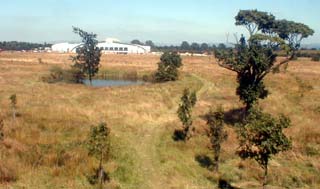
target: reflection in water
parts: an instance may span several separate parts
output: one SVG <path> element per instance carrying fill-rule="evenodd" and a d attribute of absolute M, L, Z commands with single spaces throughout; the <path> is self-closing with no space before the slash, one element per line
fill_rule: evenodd
<path fill-rule="evenodd" d="M 137 81 L 121 80 L 107 80 L 95 79 L 93 80 L 92 81 L 92 86 L 96 87 L 113 86 L 125 86 L 136 85 L 140 85 L 144 83 L 143 81 Z M 90 86 L 90 82 L 87 78 L 85 81 L 84 79 L 84 84 Z"/>

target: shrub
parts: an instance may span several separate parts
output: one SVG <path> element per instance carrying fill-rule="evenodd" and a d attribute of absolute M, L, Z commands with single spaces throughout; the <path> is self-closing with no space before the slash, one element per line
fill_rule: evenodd
<path fill-rule="evenodd" d="M 58 82 L 63 80 L 63 76 L 64 72 L 62 68 L 58 66 L 54 66 L 50 68 L 50 74 L 48 78 L 46 79 L 48 79 L 47 82 L 52 83 Z"/>
<path fill-rule="evenodd" d="M 99 166 L 97 170 L 95 170 L 95 174 L 91 177 L 87 177 L 89 182 L 94 184 L 99 183 L 101 189 L 103 184 L 107 177 L 107 175 L 103 167 L 103 162 L 104 160 L 108 160 L 110 155 L 110 141 L 109 137 L 110 133 L 110 129 L 108 128 L 106 123 L 100 123 L 99 125 L 92 128 L 88 140 L 88 147 L 89 155 L 95 156 L 99 161 Z M 95 180 L 98 182 L 93 182 Z"/>
<path fill-rule="evenodd" d="M 45 82 L 52 83 L 62 82 L 73 83 L 83 83 L 83 81 L 85 77 L 84 73 L 77 67 L 75 66 L 71 66 L 71 68 L 67 70 L 65 70 L 58 66 L 54 66 L 50 68 L 50 72 L 49 76 L 43 77 L 42 76 L 42 80 Z"/>
<path fill-rule="evenodd" d="M 197 100 L 195 91 L 191 93 L 190 92 L 188 89 L 184 89 L 183 95 L 182 95 L 180 104 L 177 112 L 178 116 L 184 127 L 182 133 L 182 139 L 184 139 L 185 140 L 190 138 L 190 128 L 192 125 L 192 109 L 195 105 Z M 178 132 L 175 132 L 175 136 L 177 133 Z"/>
<path fill-rule="evenodd" d="M 320 54 L 314 54 L 311 58 L 312 61 L 320 61 Z"/>
<path fill-rule="evenodd" d="M 178 68 L 182 66 L 182 61 L 181 56 L 176 53 L 169 52 L 165 52 L 161 57 L 160 59 L 160 63 L 158 63 L 158 69 L 156 73 L 155 74 L 155 80 L 158 82 L 174 81 L 178 79 Z"/>
<path fill-rule="evenodd" d="M 224 129 L 224 112 L 222 106 L 218 106 L 217 110 L 215 112 L 211 109 L 207 115 L 206 116 L 207 124 L 209 127 L 209 134 L 211 145 L 211 147 L 214 152 L 214 159 L 213 164 L 215 173 L 216 172 L 218 172 L 219 166 L 219 161 L 221 149 L 221 145 L 227 138 L 227 133 Z"/>
<path fill-rule="evenodd" d="M 240 143 L 237 153 L 243 160 L 248 158 L 256 160 L 259 165 L 264 169 L 264 173 L 263 188 L 265 189 L 267 184 L 268 168 L 269 162 L 273 155 L 275 155 L 283 151 L 288 151 L 291 147 L 291 140 L 284 135 L 283 129 L 290 127 L 290 121 L 286 116 L 281 116 L 277 119 L 273 118 L 270 114 L 264 113 L 259 109 L 254 107 L 247 112 L 249 113 L 244 122 L 239 125 L 239 130 L 238 134 Z"/>

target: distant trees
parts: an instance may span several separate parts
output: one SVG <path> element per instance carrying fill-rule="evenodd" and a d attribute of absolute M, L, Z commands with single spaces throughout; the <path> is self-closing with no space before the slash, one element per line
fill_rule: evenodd
<path fill-rule="evenodd" d="M 186 50 L 187 51 L 191 49 L 191 48 L 188 42 L 187 41 L 183 41 L 180 46 L 181 51 L 182 50 Z"/>
<path fill-rule="evenodd" d="M 223 43 L 219 43 L 217 49 L 223 50 L 227 49 L 226 45 Z"/>
<path fill-rule="evenodd" d="M 41 48 L 44 49 L 46 47 L 51 47 L 52 44 L 46 43 L 41 44 L 39 43 L 20 42 L 16 41 L 3 41 L 1 42 L 0 43 L 0 49 L 5 50 L 12 50 L 16 51 L 29 50 L 33 50 L 37 48 Z"/>
<path fill-rule="evenodd" d="M 273 118 L 270 114 L 264 113 L 259 109 L 255 108 L 251 108 L 248 115 L 245 119 L 244 122 L 240 124 L 238 135 L 240 143 L 239 149 L 237 152 L 240 157 L 244 159 L 250 158 L 255 159 L 264 170 L 263 188 L 266 189 L 267 183 L 268 169 L 268 165 L 270 160 L 272 156 L 277 154 L 280 152 L 289 150 L 291 147 L 291 141 L 287 138 L 283 132 L 283 129 L 290 127 L 290 120 L 286 117 L 282 115 L 277 119 Z"/>
<path fill-rule="evenodd" d="M 208 53 L 212 53 L 215 49 L 219 48 L 223 49 L 227 49 L 227 47 L 223 44 L 217 47 L 215 44 L 210 45 L 207 43 L 198 43 L 194 42 L 190 45 L 187 41 L 183 41 L 180 45 L 181 46 L 173 46 L 175 45 L 167 46 L 157 46 L 156 49 L 160 51 L 178 51 L 182 52 L 199 53 L 204 53 L 204 52 Z"/>
<path fill-rule="evenodd" d="M 145 45 L 152 47 L 150 48 L 155 48 L 155 44 L 152 42 L 154 41 L 148 40 L 145 42 Z"/>
<path fill-rule="evenodd" d="M 178 68 L 182 66 L 182 61 L 181 57 L 177 53 L 171 52 L 166 52 L 160 57 L 160 61 L 158 64 L 158 68 L 156 73 L 155 74 L 155 80 L 158 82 L 174 81 L 177 80 L 179 75 Z"/>
<path fill-rule="evenodd" d="M 77 54 L 73 59 L 74 64 L 72 68 L 77 69 L 74 71 L 79 71 L 74 75 L 78 76 L 82 74 L 78 74 L 80 70 L 80 73 L 84 73 L 87 77 L 89 77 L 90 84 L 92 85 L 92 77 L 98 72 L 101 54 L 101 50 L 97 46 L 98 42 L 96 38 L 98 36 L 97 35 L 93 33 L 89 33 L 84 31 L 79 28 L 73 27 L 73 29 L 74 33 L 79 34 L 79 35 L 82 39 L 82 44 L 78 47 Z"/>
<path fill-rule="evenodd" d="M 240 40 L 234 49 L 218 51 L 215 54 L 221 67 L 228 69 L 237 73 L 238 88 L 237 88 L 236 93 L 239 97 L 246 105 L 247 110 L 251 108 L 259 99 L 262 99 L 268 96 L 268 91 L 263 82 L 266 75 L 272 71 L 278 71 L 281 65 L 286 64 L 294 58 L 296 53 L 300 46 L 301 40 L 313 34 L 315 32 L 307 26 L 303 24 L 285 20 L 276 20 L 272 14 L 255 10 L 240 10 L 236 18 L 236 25 L 244 26 L 249 32 L 250 35 L 247 41 L 244 36 L 241 36 Z M 275 51 L 280 48 L 286 51 L 287 57 L 279 63 L 275 64 L 277 55 Z"/>
<path fill-rule="evenodd" d="M 218 107 L 215 112 L 211 109 L 207 115 L 205 116 L 206 118 L 207 124 L 209 127 L 209 134 L 211 145 L 211 147 L 214 152 L 214 157 L 213 168 L 215 172 L 218 172 L 219 168 L 219 162 L 221 149 L 221 145 L 227 138 L 227 133 L 224 129 L 224 112 L 222 106 L 218 106 Z"/>
<path fill-rule="evenodd" d="M 108 176 L 103 167 L 103 161 L 109 159 L 110 151 L 110 129 L 108 128 L 106 123 L 100 123 L 99 125 L 92 128 L 88 139 L 88 145 L 89 155 L 92 155 L 96 157 L 99 161 L 99 166 L 95 174 L 89 178 L 90 183 L 95 184 L 99 183 L 100 189 L 104 188 L 103 187 L 103 183 L 108 179 Z"/>
<path fill-rule="evenodd" d="M 178 116 L 183 125 L 182 137 L 185 141 L 189 139 L 191 134 L 190 133 L 190 129 L 192 125 L 192 109 L 195 105 L 197 100 L 196 93 L 195 91 L 191 92 L 190 91 L 189 89 L 184 89 L 182 97 L 181 96 L 179 107 L 177 111 Z"/>
<path fill-rule="evenodd" d="M 191 50 L 194 51 L 199 51 L 200 49 L 200 45 L 197 43 L 193 42 L 190 47 L 191 47 Z"/>
<path fill-rule="evenodd" d="M 137 39 L 135 39 L 131 41 L 131 44 L 144 45 L 142 42 Z"/>
<path fill-rule="evenodd" d="M 202 51 L 206 51 L 210 50 L 210 48 L 208 44 L 206 43 L 202 43 L 200 47 L 201 52 Z"/>

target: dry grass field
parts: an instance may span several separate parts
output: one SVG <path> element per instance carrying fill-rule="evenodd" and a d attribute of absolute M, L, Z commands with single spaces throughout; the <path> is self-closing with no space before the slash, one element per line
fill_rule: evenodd
<path fill-rule="evenodd" d="M 41 77 L 48 75 L 51 67 L 55 65 L 67 68 L 71 65 L 70 54 L 1 52 L 0 57 L 0 115 L 4 120 L 4 139 L 0 146 L 0 188 L 15 188 L 20 189 L 65 188 L 86 189 L 94 187 L 89 184 L 86 177 L 97 164 L 97 159 L 88 156 L 85 141 L 92 125 L 105 121 L 111 129 L 112 157 L 105 165 L 112 180 L 105 186 L 109 188 L 140 189 L 201 189 L 218 188 L 216 183 L 219 178 L 225 179 L 234 186 L 240 188 L 260 188 L 260 179 L 264 173 L 253 160 L 243 161 L 235 154 L 238 144 L 234 126 L 230 122 L 227 126 L 229 137 L 223 145 L 220 172 L 219 176 L 212 173 L 201 160 L 212 156 L 212 152 L 208 149 L 209 141 L 206 135 L 207 127 L 202 117 L 210 108 L 222 104 L 226 111 L 242 107 L 235 93 L 236 79 L 233 73 L 218 66 L 213 57 L 184 57 L 181 77 L 179 81 L 160 84 L 145 84 L 137 86 L 115 87 L 103 87 L 97 88 L 76 84 L 58 83 L 50 84 L 42 81 Z M 292 126 L 285 132 L 293 139 L 293 149 L 272 159 L 270 169 L 270 188 L 320 188 L 320 63 L 303 58 L 290 63 L 287 72 L 268 76 L 266 80 L 266 84 L 271 94 L 259 104 L 270 114 L 283 113 L 291 118 Z M 173 141 L 172 133 L 181 126 L 176 113 L 180 96 L 184 88 L 197 89 L 198 99 L 194 112 L 194 124 L 196 131 L 193 137 L 186 143 Z M 153 55 L 103 55 L 101 70 L 111 70 L 115 72 L 123 72 L 136 71 L 139 75 L 154 72 L 160 57 Z M 9 97 L 13 94 L 17 94 L 17 110 L 19 115 L 14 122 Z"/>

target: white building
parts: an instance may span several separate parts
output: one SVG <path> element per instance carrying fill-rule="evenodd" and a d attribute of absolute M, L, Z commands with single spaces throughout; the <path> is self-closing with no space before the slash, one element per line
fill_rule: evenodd
<path fill-rule="evenodd" d="M 118 40 L 113 38 L 107 38 L 105 42 L 100 42 L 96 45 L 101 49 L 102 53 L 121 54 L 143 54 L 150 53 L 151 51 L 151 47 L 149 46 L 122 43 Z M 80 43 L 76 44 L 66 43 L 60 43 L 58 44 L 52 45 L 52 51 L 64 53 L 67 52 L 71 52 L 75 53 L 78 47 L 82 46 L 81 45 Z"/>
<path fill-rule="evenodd" d="M 72 52 L 76 52 L 76 47 L 80 45 L 80 44 L 63 43 L 62 43 L 58 43 L 58 44 L 51 45 L 53 46 L 51 47 L 52 51 L 57 52 L 63 53 Z"/>

